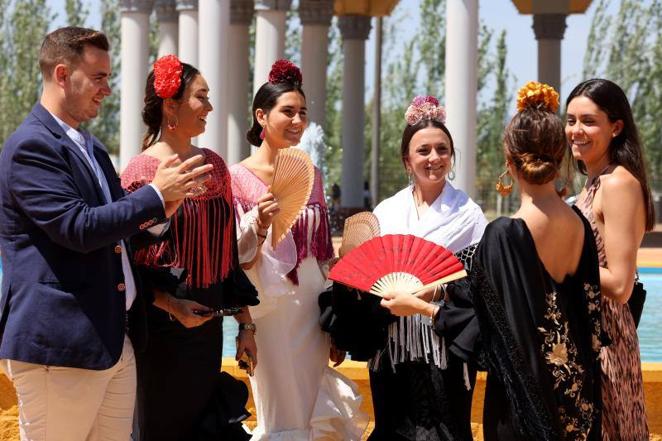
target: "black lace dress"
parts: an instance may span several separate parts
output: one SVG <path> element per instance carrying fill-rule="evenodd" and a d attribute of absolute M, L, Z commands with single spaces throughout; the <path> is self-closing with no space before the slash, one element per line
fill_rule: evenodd
<path fill-rule="evenodd" d="M 585 238 L 580 263 L 574 275 L 568 277 L 561 283 L 555 282 L 545 269 L 537 254 L 532 236 L 523 220 L 499 218 L 488 226 L 475 256 L 471 276 L 471 293 L 480 328 L 481 361 L 486 365 L 488 375 L 484 411 L 484 433 L 486 441 L 561 440 L 600 440 L 600 414 L 599 351 L 601 346 L 600 303 L 598 256 L 590 227 L 584 218 Z"/>

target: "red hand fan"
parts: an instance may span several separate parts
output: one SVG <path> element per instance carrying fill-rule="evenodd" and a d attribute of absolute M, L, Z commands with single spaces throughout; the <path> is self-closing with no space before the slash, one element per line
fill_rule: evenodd
<path fill-rule="evenodd" d="M 467 275 L 463 265 L 450 251 L 434 243 L 413 235 L 386 235 L 368 240 L 348 253 L 337 262 L 329 273 L 329 279 L 360 290 L 381 296 L 388 292 L 405 292 L 413 294 L 424 289 L 459 279 Z"/>

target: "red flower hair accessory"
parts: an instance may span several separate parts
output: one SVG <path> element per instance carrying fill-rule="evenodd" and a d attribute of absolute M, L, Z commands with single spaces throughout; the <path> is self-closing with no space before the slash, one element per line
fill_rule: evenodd
<path fill-rule="evenodd" d="M 301 71 L 295 64 L 288 60 L 284 59 L 280 59 L 273 64 L 268 78 L 268 82 L 273 84 L 282 83 L 288 83 L 300 86 L 302 83 L 302 76 Z"/>
<path fill-rule="evenodd" d="M 428 119 L 437 121 L 445 124 L 446 114 L 444 107 L 439 105 L 439 101 L 433 96 L 416 96 L 412 101 L 405 113 L 405 118 L 408 125 L 412 126 L 424 119 Z"/>
<path fill-rule="evenodd" d="M 154 87 L 156 95 L 163 99 L 172 98 L 177 92 L 181 85 L 181 77 L 183 69 L 182 64 L 176 55 L 167 55 L 160 58 L 155 62 L 153 67 L 154 75 Z"/>

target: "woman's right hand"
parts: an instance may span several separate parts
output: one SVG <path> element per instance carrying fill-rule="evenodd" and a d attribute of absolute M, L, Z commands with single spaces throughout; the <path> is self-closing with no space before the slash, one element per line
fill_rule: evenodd
<path fill-rule="evenodd" d="M 169 300 L 170 313 L 186 328 L 192 328 L 197 327 L 212 319 L 213 315 L 211 309 L 192 300 L 182 299 L 171 297 Z"/>
<path fill-rule="evenodd" d="M 273 218 L 280 210 L 278 203 L 271 191 L 271 187 L 269 186 L 266 193 L 261 196 L 257 201 L 258 217 L 258 228 L 265 230 L 269 228 L 273 220 Z"/>

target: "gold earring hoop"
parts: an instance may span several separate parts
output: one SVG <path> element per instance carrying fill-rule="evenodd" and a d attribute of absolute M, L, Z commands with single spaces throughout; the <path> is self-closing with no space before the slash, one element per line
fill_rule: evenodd
<path fill-rule="evenodd" d="M 497 192 L 503 197 L 507 197 L 512 191 L 513 187 L 512 176 L 510 184 L 504 184 L 502 180 L 506 175 L 509 175 L 509 171 L 506 169 L 503 173 L 499 175 L 497 182 L 495 187 Z"/>

